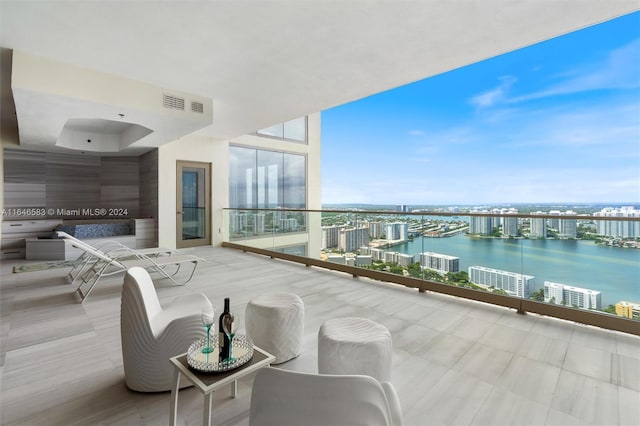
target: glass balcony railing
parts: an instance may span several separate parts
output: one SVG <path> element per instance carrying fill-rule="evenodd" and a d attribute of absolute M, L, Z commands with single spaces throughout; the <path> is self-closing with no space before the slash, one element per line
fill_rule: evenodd
<path fill-rule="evenodd" d="M 510 307 L 522 312 L 534 312 L 624 331 L 637 330 L 640 317 L 640 212 L 634 211 L 632 216 L 581 214 L 473 212 L 411 212 L 261 209 L 224 209 L 226 236 L 224 245 L 241 247 L 278 257 L 403 285 L 423 291 L 434 291 Z"/>
<path fill-rule="evenodd" d="M 247 210 L 235 209 L 224 210 L 224 227 L 227 232 L 226 241 L 243 244 L 257 248 L 273 250 L 277 252 L 305 256 L 309 255 L 308 247 L 310 236 L 314 234 L 308 227 L 310 214 L 319 217 L 317 213 L 313 214 L 307 211 L 297 210 L 271 209 L 251 209 Z"/>

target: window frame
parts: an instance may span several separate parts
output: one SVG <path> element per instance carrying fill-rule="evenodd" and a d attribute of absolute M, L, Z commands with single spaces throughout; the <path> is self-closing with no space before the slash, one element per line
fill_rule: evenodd
<path fill-rule="evenodd" d="M 262 137 L 296 143 L 308 145 L 309 134 L 308 127 L 308 116 L 304 116 L 291 120 L 282 123 L 278 123 L 272 126 L 262 129 L 256 131 L 255 135 Z M 304 119 L 304 140 L 294 139 L 286 137 L 284 132 L 285 128 L 285 124 L 292 121 L 298 120 L 299 119 Z M 276 127 L 280 127 L 283 136 L 272 135 L 270 134 L 262 133 L 262 131 Z"/>

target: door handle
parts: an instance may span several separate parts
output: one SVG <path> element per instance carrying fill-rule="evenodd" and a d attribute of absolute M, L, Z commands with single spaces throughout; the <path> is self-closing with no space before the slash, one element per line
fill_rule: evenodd
<path fill-rule="evenodd" d="M 178 212 L 175 213 L 177 214 L 183 214 L 183 212 L 182 211 L 178 211 Z"/>

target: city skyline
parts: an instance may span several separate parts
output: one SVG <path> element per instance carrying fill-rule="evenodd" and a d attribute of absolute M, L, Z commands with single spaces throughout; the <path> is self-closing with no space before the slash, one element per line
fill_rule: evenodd
<path fill-rule="evenodd" d="M 580 203 L 640 203 L 639 172 L 640 148 L 640 12 L 629 15 L 338 107 L 323 112 L 322 204 L 425 204 Z"/>

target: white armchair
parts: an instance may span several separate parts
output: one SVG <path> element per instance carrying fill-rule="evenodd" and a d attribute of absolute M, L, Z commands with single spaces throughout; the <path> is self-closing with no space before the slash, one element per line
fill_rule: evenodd
<path fill-rule="evenodd" d="M 332 425 L 336 426 L 357 425 L 372 425 L 399 426 L 402 422 L 402 413 L 400 403 L 393 385 L 388 382 L 381 383 L 369 376 L 359 375 L 331 375 L 302 373 L 272 368 L 264 368 L 258 371 L 254 381 L 251 401 L 249 426 L 285 425 L 307 426 Z"/>
<path fill-rule="evenodd" d="M 173 369 L 168 359 L 186 351 L 190 344 L 206 334 L 201 321 L 201 310 L 203 305 L 209 302 L 204 294 L 191 294 L 179 297 L 163 308 L 160 303 L 151 278 L 145 269 L 138 267 L 132 267 L 127 272 L 124 279 L 121 302 L 121 336 L 123 363 L 127 388 L 142 392 L 154 392 L 167 391 L 171 389 Z"/>

